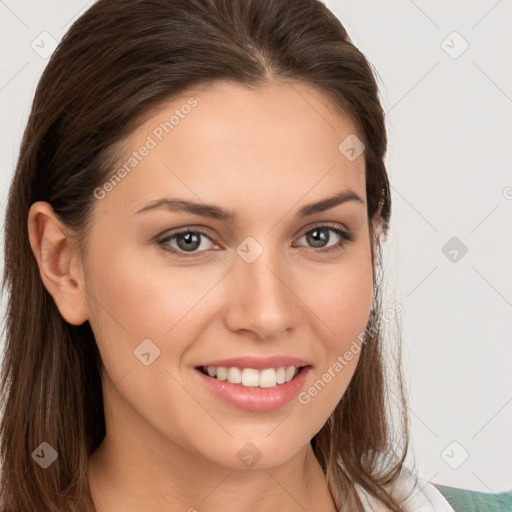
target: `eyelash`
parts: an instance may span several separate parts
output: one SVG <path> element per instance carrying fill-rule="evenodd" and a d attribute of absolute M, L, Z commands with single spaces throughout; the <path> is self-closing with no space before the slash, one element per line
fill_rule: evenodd
<path fill-rule="evenodd" d="M 301 237 L 317 229 L 326 228 L 335 233 L 340 237 L 340 241 L 334 245 L 325 249 L 320 248 L 316 250 L 313 247 L 314 252 L 321 253 L 329 253 L 341 250 L 347 245 L 356 239 L 355 234 L 352 232 L 343 230 L 335 225 L 327 224 L 322 224 L 309 229 L 301 235 Z M 180 235 L 190 233 L 201 235 L 213 242 L 208 234 L 204 231 L 192 229 L 185 229 L 171 234 L 162 239 L 157 242 L 163 249 L 179 257 L 195 257 L 199 254 L 206 252 L 206 251 L 193 252 L 187 253 L 183 251 L 177 250 L 175 248 L 169 249 L 168 242 Z"/>

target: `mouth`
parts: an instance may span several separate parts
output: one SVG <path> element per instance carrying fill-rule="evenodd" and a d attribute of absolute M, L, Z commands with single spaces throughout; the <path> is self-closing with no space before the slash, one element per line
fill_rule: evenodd
<path fill-rule="evenodd" d="M 308 373 L 312 368 L 311 364 L 303 366 L 284 366 L 256 369 L 247 367 L 231 366 L 227 367 L 215 366 L 195 366 L 195 373 L 198 379 L 212 395 L 231 406 L 255 412 L 269 412 L 280 408 L 293 401 L 304 387 Z"/>
<path fill-rule="evenodd" d="M 278 387 L 287 383 L 294 379 L 301 371 L 309 365 L 303 366 L 282 366 L 274 368 L 268 368 L 261 370 L 250 368 L 231 367 L 199 366 L 195 368 L 206 376 L 219 381 L 225 381 L 232 384 L 237 384 L 246 387 L 273 388 Z"/>

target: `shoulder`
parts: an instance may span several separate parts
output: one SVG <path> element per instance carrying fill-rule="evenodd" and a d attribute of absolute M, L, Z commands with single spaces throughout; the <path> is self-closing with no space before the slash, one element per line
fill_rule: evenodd
<path fill-rule="evenodd" d="M 445 498 L 453 508 L 455 512 L 510 512 L 512 509 L 512 491 L 494 494 L 490 493 L 484 493 L 451 487 L 438 484 L 432 484 Z"/>
<path fill-rule="evenodd" d="M 454 509 L 449 502 L 440 491 L 431 483 L 418 477 L 415 473 L 410 471 L 407 467 L 403 466 L 399 476 L 393 483 L 386 487 L 389 493 L 400 503 L 403 510 L 407 512 L 460 512 Z M 365 512 L 389 512 L 388 508 L 384 506 L 373 497 L 359 486 L 355 486 L 358 490 Z"/>
<path fill-rule="evenodd" d="M 399 477 L 388 489 L 389 493 L 401 503 L 404 510 L 408 512 L 512 512 L 512 490 L 495 494 L 491 493 L 486 493 L 451 487 L 427 481 L 419 477 L 415 471 L 403 466 Z M 358 485 L 355 485 L 366 512 L 376 512 L 387 511 L 387 509 Z"/>

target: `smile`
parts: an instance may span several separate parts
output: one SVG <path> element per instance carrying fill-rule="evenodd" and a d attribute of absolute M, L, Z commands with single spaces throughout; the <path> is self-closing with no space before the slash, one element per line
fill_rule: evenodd
<path fill-rule="evenodd" d="M 246 387 L 272 388 L 286 383 L 292 380 L 299 372 L 304 367 L 287 366 L 283 366 L 276 368 L 270 368 L 259 370 L 253 368 L 223 367 L 208 366 L 208 367 L 203 366 L 198 368 L 204 374 L 221 381 L 226 381 L 233 384 L 240 384 Z"/>
<path fill-rule="evenodd" d="M 194 373 L 206 390 L 210 392 L 212 397 L 230 406 L 250 411 L 265 412 L 276 410 L 293 400 L 304 387 L 306 378 L 312 367 L 310 365 L 301 367 L 291 366 L 272 368 L 266 368 L 259 370 L 252 368 L 203 366 L 196 367 Z"/>

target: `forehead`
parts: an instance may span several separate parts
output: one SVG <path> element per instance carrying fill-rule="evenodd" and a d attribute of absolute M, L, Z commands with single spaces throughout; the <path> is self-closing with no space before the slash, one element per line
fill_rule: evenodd
<path fill-rule="evenodd" d="M 123 177 L 109 195 L 107 203 L 133 213 L 146 202 L 169 194 L 207 203 L 224 201 L 232 208 L 248 206 L 250 197 L 261 207 L 285 203 L 289 206 L 303 199 L 304 203 L 349 188 L 366 200 L 364 153 L 354 160 L 348 159 L 338 146 L 356 132 L 349 118 L 319 90 L 299 83 L 269 83 L 252 88 L 229 82 L 215 82 L 207 86 L 193 88 L 161 105 L 149 115 L 123 143 L 115 171 L 124 168 Z"/>

